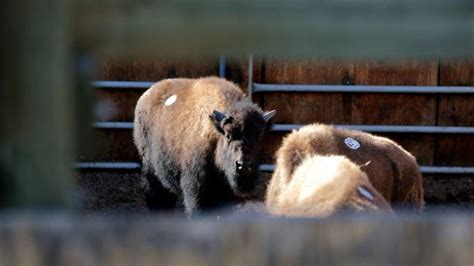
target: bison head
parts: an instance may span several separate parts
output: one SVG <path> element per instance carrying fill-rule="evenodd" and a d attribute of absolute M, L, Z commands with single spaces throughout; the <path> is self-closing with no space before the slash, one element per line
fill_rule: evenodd
<path fill-rule="evenodd" d="M 257 160 L 265 131 L 271 126 L 270 120 L 276 112 L 275 110 L 264 113 L 261 109 L 250 102 L 243 102 L 224 112 L 213 110 L 210 118 L 220 136 L 217 146 L 216 153 L 216 165 L 223 170 L 232 189 L 237 195 L 248 196 L 254 189 L 257 183 L 258 171 L 258 162 Z"/>

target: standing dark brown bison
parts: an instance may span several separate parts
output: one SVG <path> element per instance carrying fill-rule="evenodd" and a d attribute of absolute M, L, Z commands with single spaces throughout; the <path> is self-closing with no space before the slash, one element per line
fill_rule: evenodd
<path fill-rule="evenodd" d="M 191 215 L 202 210 L 223 206 L 227 204 L 240 202 L 246 197 L 250 196 L 259 182 L 257 158 L 263 136 L 275 111 L 264 112 L 250 101 L 236 85 L 223 79 L 210 77 L 197 79 L 169 79 L 158 82 L 143 94 L 138 101 L 135 112 L 134 131 L 134 141 L 142 160 L 142 171 L 146 200 L 150 209 L 160 209 L 169 204 L 183 203 L 187 214 Z"/>

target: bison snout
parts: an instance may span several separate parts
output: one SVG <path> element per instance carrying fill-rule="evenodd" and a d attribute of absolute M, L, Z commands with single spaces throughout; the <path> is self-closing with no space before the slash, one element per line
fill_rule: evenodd
<path fill-rule="evenodd" d="M 237 171 L 242 171 L 243 169 L 243 161 L 236 161 L 235 164 Z"/>
<path fill-rule="evenodd" d="M 246 162 L 239 160 L 240 161 L 236 161 L 235 164 L 236 169 L 239 174 L 252 172 L 253 168 L 253 163 L 251 162 Z"/>

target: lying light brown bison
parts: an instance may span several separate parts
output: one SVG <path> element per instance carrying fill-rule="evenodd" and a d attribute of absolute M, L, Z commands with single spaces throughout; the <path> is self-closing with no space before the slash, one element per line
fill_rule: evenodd
<path fill-rule="evenodd" d="M 290 177 L 279 174 L 275 174 L 268 189 L 270 194 L 266 199 L 267 211 L 275 215 L 290 216 L 325 217 L 343 211 L 392 213 L 391 207 L 372 185 L 367 176 L 358 166 L 344 156 L 326 156 L 312 155 L 303 159 L 295 168 Z M 282 173 L 281 165 L 277 165 L 276 173 Z"/>
<path fill-rule="evenodd" d="M 363 169 L 369 178 L 374 188 L 394 207 L 406 208 L 421 211 L 424 205 L 422 179 L 416 160 L 411 154 L 389 139 L 354 130 L 340 129 L 325 125 L 313 124 L 304 127 L 290 134 L 284 139 L 281 147 L 277 153 L 277 167 L 267 192 L 267 199 L 271 200 L 279 193 L 279 180 L 288 180 L 292 176 L 295 169 L 305 158 L 315 155 L 341 155 L 345 156 L 358 165 L 366 165 Z"/>
<path fill-rule="evenodd" d="M 136 106 L 134 126 L 134 141 L 142 160 L 142 170 L 146 200 L 150 209 L 159 209 L 174 202 L 183 203 L 187 214 L 190 215 L 201 210 L 219 207 L 234 202 L 238 202 L 251 194 L 258 182 L 258 164 L 257 157 L 264 134 L 275 111 L 264 112 L 250 101 L 236 85 L 223 79 L 211 77 L 198 79 L 169 79 L 158 82 L 142 95 Z"/>

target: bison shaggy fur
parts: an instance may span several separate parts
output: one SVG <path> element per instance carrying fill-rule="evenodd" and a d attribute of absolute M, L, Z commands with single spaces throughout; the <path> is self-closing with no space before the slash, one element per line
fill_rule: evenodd
<path fill-rule="evenodd" d="M 332 126 L 319 124 L 313 124 L 292 132 L 286 137 L 277 153 L 277 167 L 269 186 L 266 196 L 270 201 L 279 194 L 281 188 L 278 182 L 286 183 L 300 163 L 307 157 L 315 155 L 340 155 L 345 156 L 358 165 L 365 165 L 361 168 L 367 175 L 374 188 L 394 207 L 418 211 L 422 211 L 424 205 L 422 179 L 416 159 L 408 152 L 391 140 L 360 131 L 336 128 Z"/>
<path fill-rule="evenodd" d="M 161 209 L 176 202 L 183 205 L 188 216 L 203 210 L 219 207 L 251 197 L 259 182 L 257 157 L 262 139 L 270 124 L 270 120 L 275 111 L 265 113 L 257 106 L 252 103 L 236 85 L 223 79 L 209 77 L 197 79 L 169 79 L 158 82 L 145 92 L 138 101 L 135 111 L 134 130 L 134 141 L 142 161 L 142 168 L 144 188 L 147 203 L 150 209 Z"/>
<path fill-rule="evenodd" d="M 287 178 L 280 175 L 275 175 L 270 185 L 269 190 L 278 191 L 266 200 L 267 209 L 271 214 L 285 216 L 291 216 L 324 217 L 344 211 L 363 212 L 392 213 L 391 207 L 386 201 L 372 185 L 369 180 L 365 172 L 362 171 L 359 166 L 343 156 L 327 156 L 314 155 L 304 158 L 301 163 L 295 167 L 293 174 Z"/>

